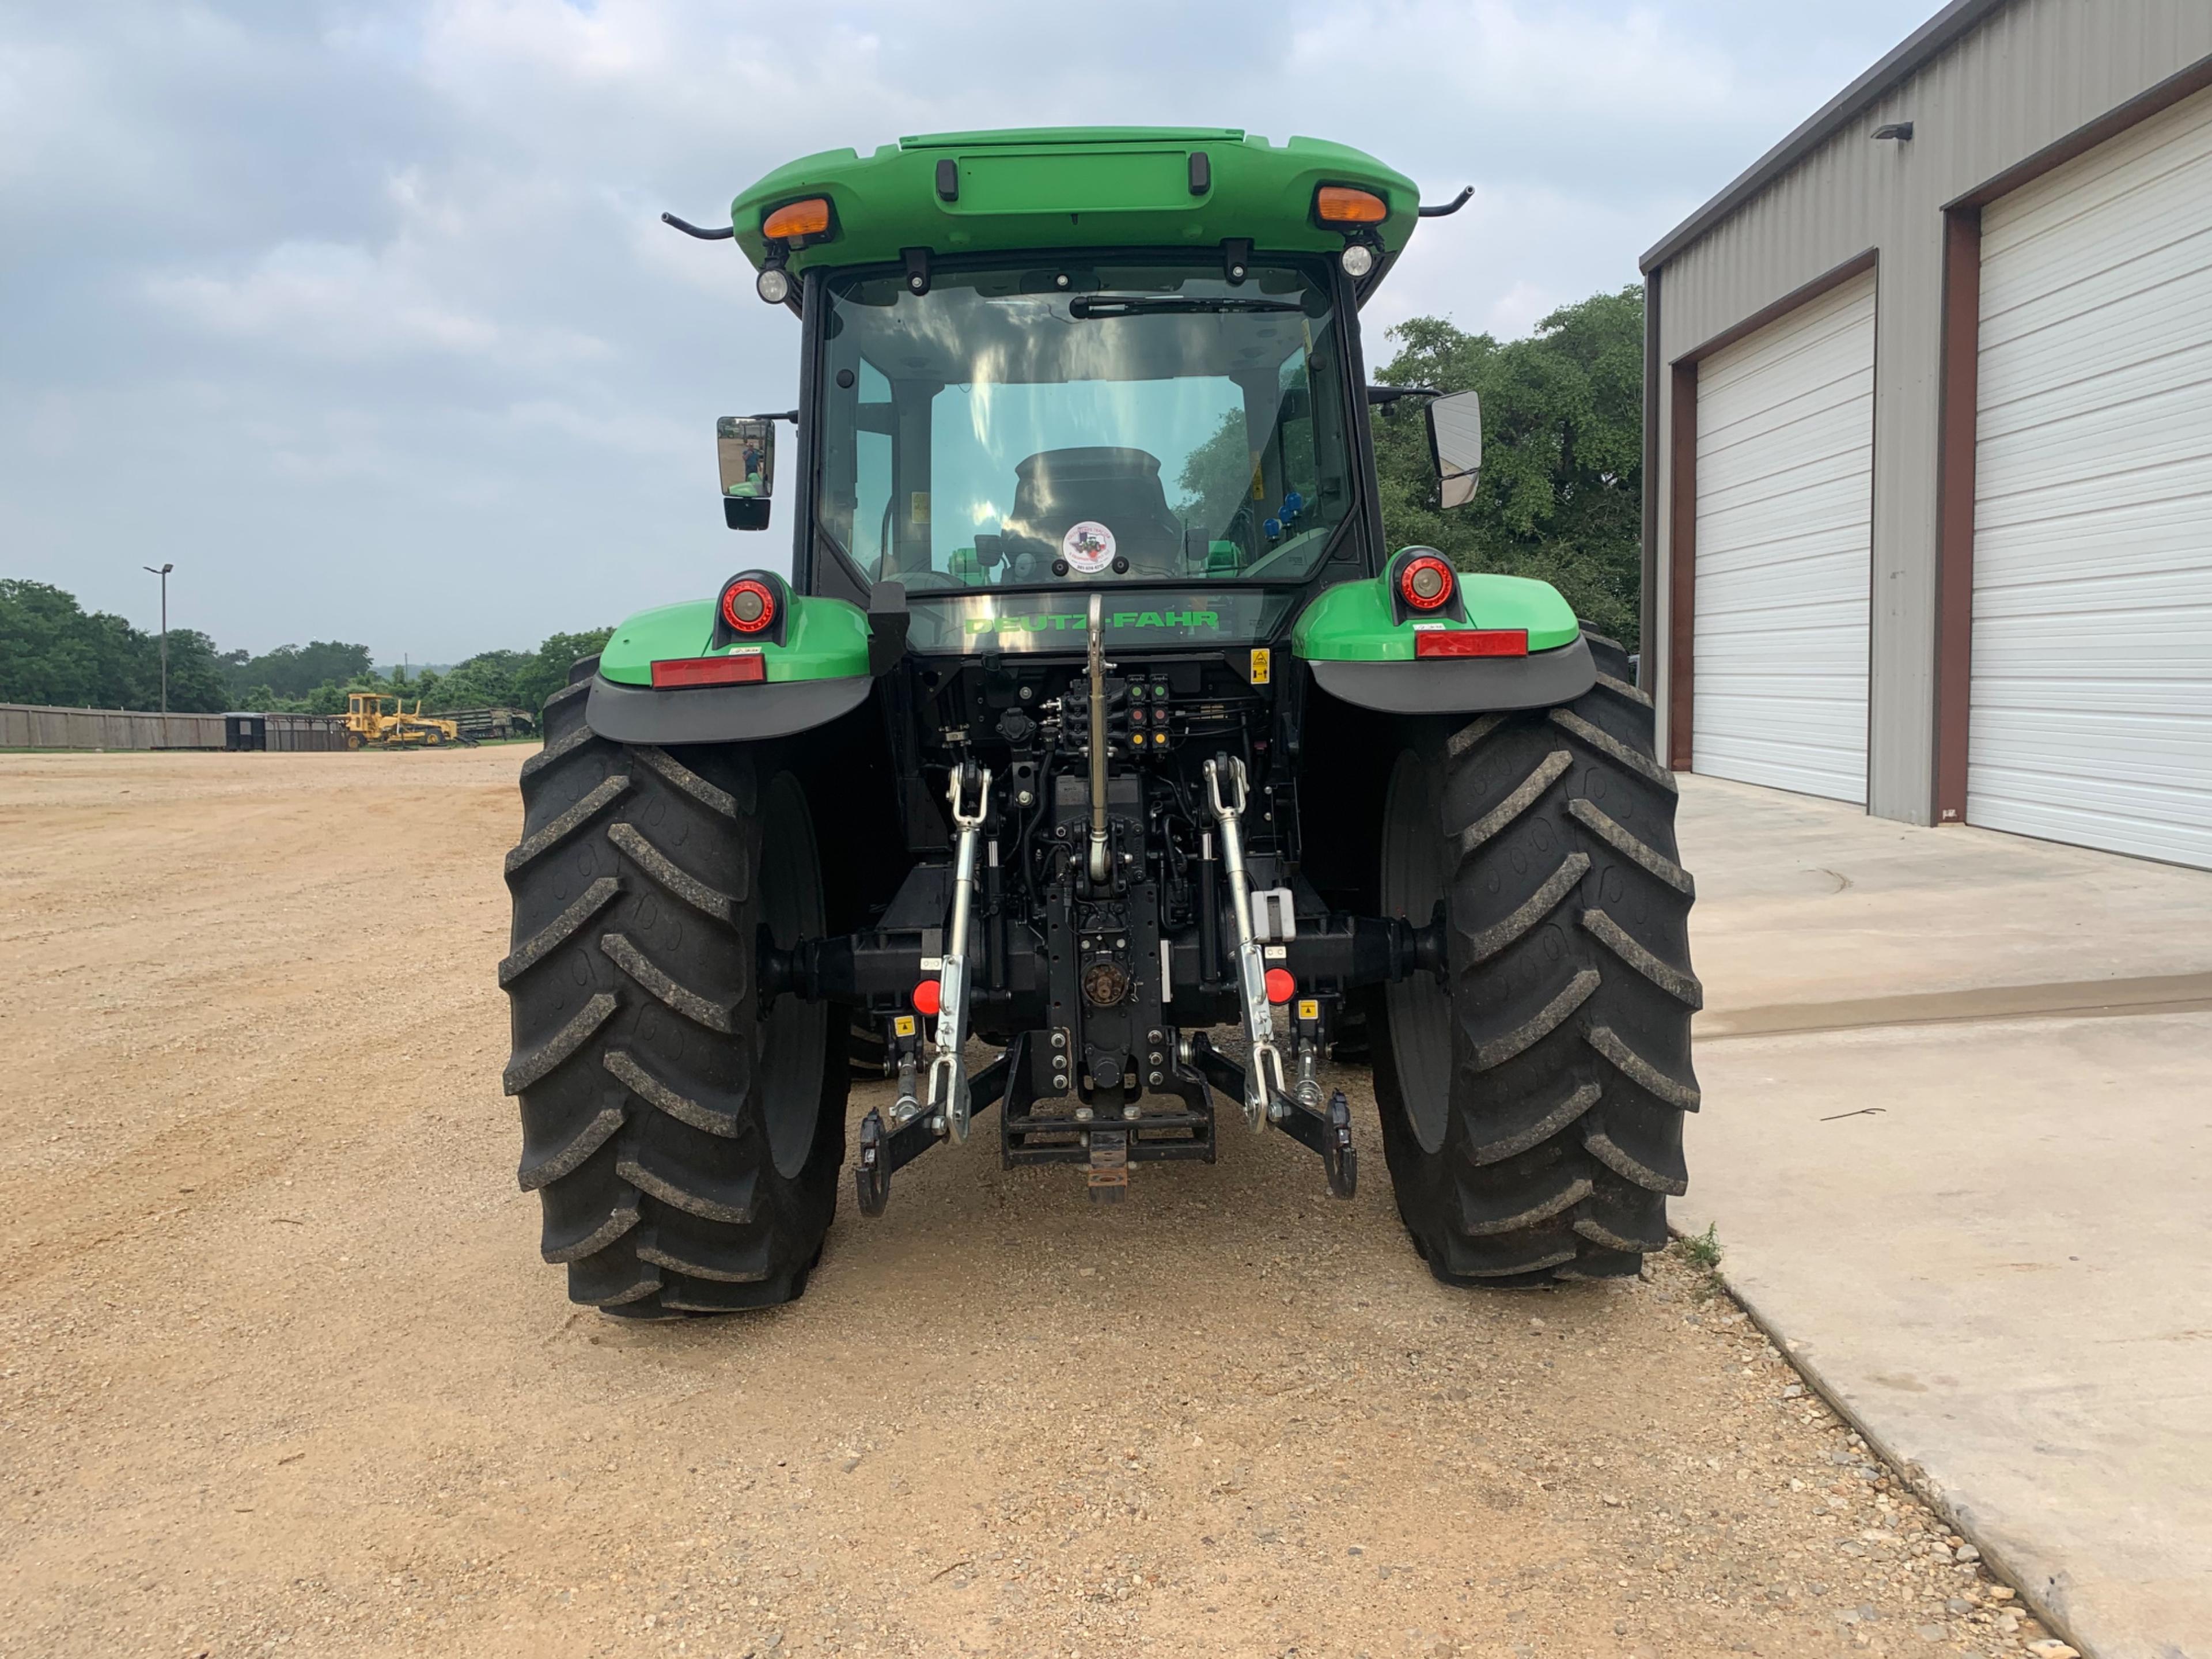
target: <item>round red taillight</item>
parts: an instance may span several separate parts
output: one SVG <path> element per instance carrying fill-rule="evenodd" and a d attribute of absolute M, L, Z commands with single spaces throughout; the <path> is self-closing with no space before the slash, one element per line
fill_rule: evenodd
<path fill-rule="evenodd" d="M 1400 580 L 1401 596 L 1407 605 L 1422 611 L 1436 610 L 1449 600 L 1455 582 L 1451 567 L 1439 557 L 1424 556 L 1410 561 L 1402 569 Z"/>
<path fill-rule="evenodd" d="M 722 618 L 732 629 L 744 634 L 757 633 L 770 625 L 775 617 L 775 604 L 773 592 L 760 581 L 747 580 L 734 583 L 724 592 L 721 602 Z"/>

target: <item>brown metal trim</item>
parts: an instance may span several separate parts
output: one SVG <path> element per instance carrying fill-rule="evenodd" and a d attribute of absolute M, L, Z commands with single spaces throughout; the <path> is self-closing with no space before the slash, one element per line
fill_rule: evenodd
<path fill-rule="evenodd" d="M 1656 685 L 1656 653 L 1654 650 L 1658 559 L 1658 527 L 1660 397 L 1660 276 L 1656 271 L 1646 276 L 1644 285 L 1644 345 L 1640 521 L 1638 678 L 1640 689 L 1649 691 Z"/>
<path fill-rule="evenodd" d="M 1979 207 L 1966 206 L 1947 212 L 1942 273 L 1939 406 L 1937 592 L 1933 820 L 1937 825 L 1966 823 L 1971 702 L 1971 653 L 1972 641 L 1981 226 Z"/>
<path fill-rule="evenodd" d="M 1986 181 L 1948 206 L 1953 209 L 1977 209 L 2060 167 L 2188 97 L 2212 87 L 2212 57 L 2209 55 Z"/>
<path fill-rule="evenodd" d="M 1869 248 L 1786 294 L 1678 357 L 1677 363 L 1703 359 L 1735 343 L 1834 289 L 1876 268 L 1879 249 Z"/>
<path fill-rule="evenodd" d="M 1670 467 L 1671 507 L 1668 544 L 1669 617 L 1668 663 L 1669 765 L 1680 771 L 1692 769 L 1695 670 L 1693 641 L 1696 545 L 1697 364 L 1692 359 L 1672 366 L 1670 416 Z"/>

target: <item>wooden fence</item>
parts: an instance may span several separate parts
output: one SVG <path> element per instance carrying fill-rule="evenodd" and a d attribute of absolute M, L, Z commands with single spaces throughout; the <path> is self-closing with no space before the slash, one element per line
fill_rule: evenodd
<path fill-rule="evenodd" d="M 0 747 L 120 750 L 259 749 L 293 750 L 342 750 L 346 744 L 342 717 L 277 714 L 160 714 L 131 711 L 85 709 L 0 703 Z"/>

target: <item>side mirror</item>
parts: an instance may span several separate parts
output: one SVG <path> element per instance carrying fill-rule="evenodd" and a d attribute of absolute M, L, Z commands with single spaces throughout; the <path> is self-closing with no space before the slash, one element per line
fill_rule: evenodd
<path fill-rule="evenodd" d="M 717 449 L 726 521 L 732 530 L 764 530 L 769 526 L 774 474 L 775 424 L 772 419 L 725 416 L 717 420 Z"/>
<path fill-rule="evenodd" d="M 1482 460 L 1482 426 L 1479 393 L 1470 391 L 1443 395 L 1429 403 L 1425 410 L 1431 454 L 1439 481 L 1439 506 L 1447 509 L 1466 506 L 1473 501 L 1479 487 Z"/>

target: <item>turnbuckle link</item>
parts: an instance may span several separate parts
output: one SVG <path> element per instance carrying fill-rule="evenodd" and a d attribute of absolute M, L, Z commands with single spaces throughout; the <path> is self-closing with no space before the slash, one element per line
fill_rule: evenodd
<path fill-rule="evenodd" d="M 955 829 L 981 829 L 988 813 L 992 773 L 988 768 L 981 769 L 979 781 L 975 782 L 977 803 L 972 813 L 964 811 L 962 805 L 963 784 L 975 777 L 976 770 L 972 763 L 965 763 L 952 769 L 949 781 L 948 795 Z"/>
<path fill-rule="evenodd" d="M 1218 819 L 1241 816 L 1247 807 L 1247 775 L 1241 757 L 1224 757 L 1206 760 L 1203 766 L 1211 809 Z M 1231 780 L 1234 792 L 1234 804 L 1224 804 L 1220 782 L 1224 775 Z"/>

